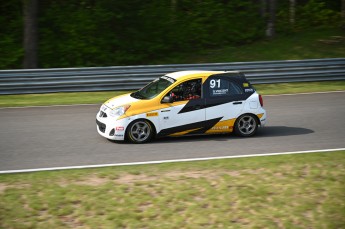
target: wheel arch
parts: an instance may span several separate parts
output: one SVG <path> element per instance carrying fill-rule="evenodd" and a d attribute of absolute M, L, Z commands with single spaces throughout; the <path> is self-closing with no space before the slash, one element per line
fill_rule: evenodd
<path fill-rule="evenodd" d="M 235 121 L 236 122 L 238 118 L 239 118 L 244 115 L 251 115 L 255 117 L 256 121 L 257 121 L 259 126 L 261 125 L 261 123 L 260 119 L 256 114 L 248 112 L 244 113 L 238 116 Z"/>
<path fill-rule="evenodd" d="M 146 121 L 150 124 L 153 129 L 153 134 L 152 138 L 156 138 L 155 137 L 157 133 L 157 131 L 156 127 L 152 121 L 148 119 L 142 118 L 137 118 L 139 119 L 135 119 L 130 122 L 127 126 L 125 130 L 125 139 L 127 142 L 128 138 L 127 140 L 128 136 L 128 132 L 129 128 L 133 122 L 140 121 Z"/>
<path fill-rule="evenodd" d="M 257 115 L 250 112 L 246 112 L 248 113 L 244 113 L 237 117 L 235 121 L 234 126 L 233 132 L 237 135 L 241 137 L 249 137 L 254 136 L 258 128 L 261 124 L 259 117 Z M 243 128 L 239 128 L 239 123 L 243 116 L 244 117 L 247 116 L 253 117 L 256 123 L 256 124 L 253 130 L 249 133 L 245 133 L 240 130 Z M 247 128 L 244 129 L 248 130 Z"/>

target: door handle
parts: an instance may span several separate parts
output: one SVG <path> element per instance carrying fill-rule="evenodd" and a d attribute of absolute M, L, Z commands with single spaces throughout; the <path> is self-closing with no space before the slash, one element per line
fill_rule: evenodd
<path fill-rule="evenodd" d="M 233 102 L 234 105 L 238 105 L 243 103 L 242 102 Z"/>

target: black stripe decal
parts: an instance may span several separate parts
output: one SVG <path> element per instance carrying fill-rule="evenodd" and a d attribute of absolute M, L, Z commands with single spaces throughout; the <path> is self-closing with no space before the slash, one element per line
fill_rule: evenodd
<path fill-rule="evenodd" d="M 246 100 L 250 96 L 242 95 L 235 95 L 233 96 L 217 98 L 211 98 L 207 99 L 205 108 L 207 108 L 221 105 L 233 102 L 242 102 Z"/>
<path fill-rule="evenodd" d="M 185 106 L 178 112 L 178 114 L 183 113 L 189 112 L 197 110 L 203 109 L 207 108 L 205 106 L 205 99 L 192 99 L 194 100 L 189 100 Z"/>
<path fill-rule="evenodd" d="M 170 128 L 164 129 L 161 130 L 157 135 L 157 137 L 161 137 L 169 135 L 180 132 L 191 130 L 193 129 L 200 128 L 200 129 L 193 131 L 187 134 L 202 134 L 206 132 L 206 131 L 210 129 L 220 121 L 223 117 L 213 119 L 204 121 L 188 124 Z"/>
<path fill-rule="evenodd" d="M 205 103 L 205 99 L 203 99 L 189 100 L 187 104 L 178 112 L 178 114 L 190 112 L 216 106 L 222 105 L 228 103 L 235 102 L 242 102 L 246 100 L 246 99 L 250 97 L 247 95 L 239 95 L 235 96 L 226 97 L 218 98 L 212 98 L 206 99 L 206 101 Z"/>
<path fill-rule="evenodd" d="M 209 88 L 204 85 L 208 85 L 209 80 L 211 77 L 208 78 L 202 86 L 203 88 L 203 96 L 204 98 L 189 100 L 186 104 L 178 113 L 185 113 L 216 106 L 221 105 L 228 103 L 235 102 L 242 102 L 248 99 L 255 91 L 250 85 L 251 84 L 247 81 L 246 81 L 244 77 L 240 76 L 235 77 L 231 74 L 226 73 L 228 74 L 222 74 L 216 75 L 220 78 L 224 78 L 237 84 L 237 86 L 242 88 L 243 92 L 243 94 L 236 94 L 228 96 L 220 97 L 210 97 L 209 94 Z M 243 83 L 244 83 L 248 84 L 248 88 L 246 87 L 248 89 L 253 89 L 249 92 L 245 92 L 245 88 L 243 87 Z M 238 74 L 237 72 L 236 75 Z"/>

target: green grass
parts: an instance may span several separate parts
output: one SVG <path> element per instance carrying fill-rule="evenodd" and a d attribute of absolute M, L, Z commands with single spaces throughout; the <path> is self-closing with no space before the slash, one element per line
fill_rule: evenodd
<path fill-rule="evenodd" d="M 292 60 L 307 59 L 330 58 L 344 57 L 345 49 L 345 30 L 338 28 L 320 28 L 308 31 L 303 31 L 287 35 L 278 35 L 275 39 L 258 41 L 251 44 L 235 46 L 229 46 L 216 49 L 207 49 L 198 53 L 182 53 L 166 58 L 154 63 L 157 64 L 176 63 L 202 63 L 225 62 L 259 61 L 272 60 Z"/>
<path fill-rule="evenodd" d="M 62 93 L 58 93 L 36 94 L 12 95 L 0 95 L 0 107 L 12 107 L 33 106 L 59 105 L 84 104 L 90 104 L 103 103 L 108 99 L 115 96 L 127 93 L 127 91 L 106 91 L 102 92 L 84 92 Z"/>
<path fill-rule="evenodd" d="M 180 163 L 171 163 L 156 165 L 126 166 L 92 169 L 0 175 L 0 228 L 345 228 L 345 151 L 336 152 L 233 159 Z"/>
<path fill-rule="evenodd" d="M 344 91 L 345 89 L 345 81 L 329 81 L 327 82 L 319 82 L 297 83 L 289 83 L 271 84 L 267 84 L 255 85 L 255 87 L 260 94 L 265 95 L 290 94 L 301 93 L 317 92 L 338 91 Z"/>
<path fill-rule="evenodd" d="M 0 95 L 0 107 L 13 107 L 34 106 L 57 105 L 82 104 L 99 104 L 104 102 L 108 99 L 117 95 L 123 94 L 129 92 L 123 91 L 110 91 L 106 92 L 90 92 L 68 93 L 35 94 L 17 95 Z M 260 94 L 265 95 L 279 94 L 292 93 L 315 92 L 334 91 L 340 91 L 345 90 L 345 81 L 336 81 L 332 82 L 321 82 L 299 83 L 268 84 L 262 85 L 254 85 Z"/>

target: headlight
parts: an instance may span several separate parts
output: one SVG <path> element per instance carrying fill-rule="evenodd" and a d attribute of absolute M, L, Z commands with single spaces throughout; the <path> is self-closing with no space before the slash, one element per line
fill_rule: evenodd
<path fill-rule="evenodd" d="M 129 109 L 130 105 L 126 105 L 122 106 L 115 108 L 114 109 L 110 111 L 110 114 L 112 117 L 121 116 Z"/>
<path fill-rule="evenodd" d="M 107 108 L 108 110 L 107 106 L 106 106 L 103 104 L 100 109 L 100 111 L 105 112 L 106 112 Z"/>

